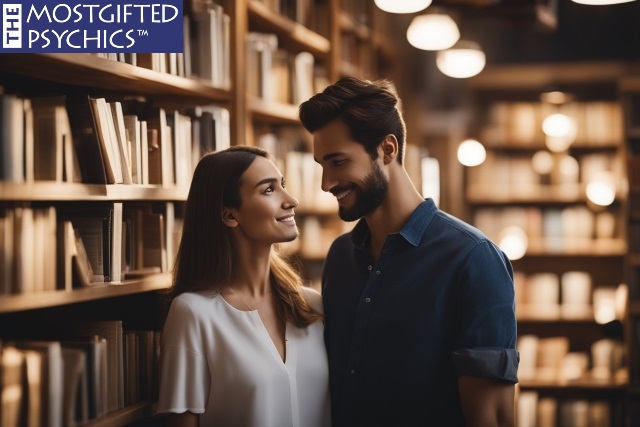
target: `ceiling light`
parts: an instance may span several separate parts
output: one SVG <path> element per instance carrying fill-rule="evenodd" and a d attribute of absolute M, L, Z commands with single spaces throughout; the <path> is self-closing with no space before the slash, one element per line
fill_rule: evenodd
<path fill-rule="evenodd" d="M 412 13 L 418 12 L 426 8 L 431 4 L 432 0 L 400 0 L 402 1 L 394 0 L 375 0 L 375 3 L 378 8 L 386 12 L 393 13 L 401 14 Z"/>
<path fill-rule="evenodd" d="M 587 5 L 608 5 L 615 4 L 631 2 L 636 0 L 572 0 L 576 3 Z"/>
<path fill-rule="evenodd" d="M 460 34 L 457 26 L 453 19 L 441 9 L 433 8 L 429 8 L 429 12 L 415 17 L 410 24 L 407 31 L 407 38 L 410 44 L 418 49 L 427 50 L 441 50 L 450 48 L 458 41 Z"/>
<path fill-rule="evenodd" d="M 447 76 L 455 78 L 468 78 L 476 75 L 481 72 L 485 65 L 485 55 L 478 43 L 472 41 L 460 40 L 449 49 L 438 51 L 436 59 L 436 63 L 439 70 Z"/>

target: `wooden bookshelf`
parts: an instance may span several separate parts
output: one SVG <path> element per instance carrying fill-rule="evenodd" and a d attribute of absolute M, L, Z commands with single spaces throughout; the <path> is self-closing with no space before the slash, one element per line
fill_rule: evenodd
<path fill-rule="evenodd" d="M 131 295 L 166 289 L 171 286 L 171 277 L 166 274 L 155 274 L 143 279 L 133 280 L 127 280 L 117 283 L 94 284 L 89 287 L 75 289 L 71 291 L 48 291 L 33 293 L 0 296 L 0 314 L 52 307 L 98 300 L 115 297 Z"/>
<path fill-rule="evenodd" d="M 106 185 L 37 181 L 26 184 L 5 182 L 0 182 L 0 192 L 3 201 L 99 201 L 122 200 L 133 201 L 137 200 L 160 201 L 164 200 L 185 201 L 188 194 L 188 188 L 168 187 L 153 185 L 130 185 L 118 184 Z"/>
<path fill-rule="evenodd" d="M 324 7 L 328 14 L 327 33 L 320 34 L 312 28 L 269 9 L 265 3 L 255 0 L 221 0 L 221 4 L 230 21 L 230 89 L 221 89 L 198 77 L 182 77 L 88 54 L 5 54 L 0 64 L 0 83 L 4 93 L 26 100 L 41 94 L 64 95 L 80 93 L 93 97 L 137 103 L 128 114 L 139 115 L 140 120 L 153 120 L 147 107 L 162 107 L 170 114 L 175 110 L 196 120 L 195 107 L 224 107 L 230 111 L 229 129 L 231 144 L 257 145 L 256 128 L 269 127 L 276 130 L 285 126 L 300 128 L 296 102 L 273 102 L 247 95 L 248 79 L 247 36 L 250 31 L 277 35 L 278 46 L 293 56 L 307 51 L 314 59 L 314 85 L 334 81 L 341 75 L 372 77 L 380 76 L 369 51 L 377 50 L 391 56 L 394 50 L 385 32 L 372 29 L 370 17 L 361 22 L 341 9 L 340 0 L 312 0 L 312 7 Z M 22 289 L 22 278 L 15 279 L 16 283 L 0 283 L 0 324 L 9 324 L 17 319 L 25 324 L 36 324 L 48 316 L 59 316 L 81 322 L 110 316 L 157 330 L 161 293 L 171 287 L 170 256 L 163 272 L 129 279 L 111 283 L 97 283 L 81 288 L 73 273 L 74 288 L 69 290 Z M 67 182 L 12 179 L 0 180 L 0 214 L 17 215 L 21 212 L 39 214 L 38 210 L 54 212 L 58 230 L 68 210 L 97 207 L 118 210 L 163 216 L 168 223 L 182 219 L 181 207 L 188 197 L 188 184 L 172 184 L 172 179 L 161 179 L 162 185 L 77 183 L 65 176 Z M 91 427 L 112 427 L 145 423 L 154 416 L 153 402 L 145 401 L 110 412 L 85 424 Z M 365 58 L 365 62 L 355 66 L 342 60 L 340 35 L 346 32 L 353 33 L 358 40 L 356 56 Z M 40 253 L 31 265 L 40 269 L 39 261 L 57 264 L 58 258 L 71 259 L 68 246 L 63 249 L 56 233 L 55 250 Z M 316 217 L 322 223 L 336 217 L 337 207 L 307 209 L 303 206 L 297 212 L 300 218 Z M 67 268 L 63 287 L 54 276 L 45 278 L 47 289 L 69 289 Z M 307 261 L 314 265 L 313 275 L 318 277 L 323 256 L 312 256 Z M 131 232 L 123 218 L 124 236 Z M 100 155 L 107 157 L 116 152 L 104 150 Z M 7 332 L 0 335 L 14 338 L 20 335 Z M 390 66 L 386 64 L 385 77 Z"/>
<path fill-rule="evenodd" d="M 520 66 L 489 66 L 479 75 L 469 79 L 469 85 L 474 95 L 475 118 L 469 131 L 486 147 L 488 169 L 482 170 L 482 165 L 465 169 L 465 206 L 472 221 L 478 219 L 494 241 L 507 226 L 519 226 L 527 235 L 526 253 L 521 258 L 512 260 L 514 270 L 522 280 L 517 287 L 522 303 L 516 306 L 519 336 L 528 335 L 542 339 L 560 337 L 569 339 L 567 351 L 586 353 L 591 361 L 591 346 L 598 340 L 611 339 L 623 348 L 630 336 L 621 332 L 628 326 L 625 318 L 603 326 L 595 321 L 592 304 L 581 316 L 562 311 L 562 274 L 572 271 L 587 272 L 590 279 L 590 305 L 593 291 L 601 287 L 615 288 L 625 282 L 624 268 L 627 251 L 627 237 L 623 220 L 629 197 L 625 183 L 626 168 L 614 169 L 614 165 L 624 165 L 626 152 L 622 134 L 622 108 L 615 88 L 616 74 L 627 69 L 626 64 L 610 62 L 590 65 L 582 64 L 557 64 L 549 68 L 534 63 L 526 69 Z M 521 380 L 519 390 L 535 392 L 541 397 L 553 397 L 559 405 L 574 399 L 606 399 L 612 414 L 624 406 L 628 377 L 623 375 L 610 380 L 583 379 L 568 381 Z M 572 106 L 578 137 L 563 153 L 553 153 L 545 146 L 542 119 L 552 112 L 558 112 L 558 107 L 546 105 L 540 99 L 540 94 L 553 85 L 568 87 L 576 96 Z M 607 207 L 596 206 L 587 197 L 587 182 L 582 169 L 594 166 L 590 161 L 608 165 L 610 171 L 616 171 L 616 199 Z M 528 279 L 543 272 L 558 279 L 558 301 L 548 309 L 544 309 L 527 300 L 534 291 L 526 287 L 534 284 Z M 596 232 L 580 234 L 581 229 L 568 230 L 572 225 L 567 218 L 589 217 L 594 225 L 599 213 L 606 213 L 615 226 L 609 234 L 596 237 Z M 536 172 L 531 163 L 532 156 L 541 149 L 549 152 L 553 166 L 546 175 Z M 563 181 L 558 164 L 563 155 L 571 155 L 579 171 L 572 179 Z M 594 125 L 583 118 L 591 114 L 602 114 L 596 117 L 609 123 L 609 115 L 618 114 L 616 124 L 598 129 L 597 138 L 587 130 Z M 555 288 L 555 281 L 547 280 L 546 284 Z M 520 179 L 520 185 L 511 185 L 515 179 Z"/>
<path fill-rule="evenodd" d="M 154 71 L 141 67 L 102 58 L 89 54 L 7 54 L 3 59 L 3 63 L 0 70 L 28 77 L 75 86 L 95 87 L 122 93 L 155 96 L 180 96 L 190 102 L 198 103 L 221 102 L 228 102 L 230 98 L 229 92 L 215 88 L 203 82 Z"/>

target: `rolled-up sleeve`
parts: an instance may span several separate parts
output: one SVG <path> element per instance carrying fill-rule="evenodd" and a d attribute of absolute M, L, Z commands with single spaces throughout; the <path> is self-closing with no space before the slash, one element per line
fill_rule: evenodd
<path fill-rule="evenodd" d="M 518 352 L 514 349 L 464 349 L 455 351 L 453 354 L 454 369 L 458 377 L 463 376 L 471 376 L 497 380 L 512 383 L 518 383 L 517 373 L 519 358 Z"/>
<path fill-rule="evenodd" d="M 459 376 L 473 376 L 513 383 L 518 383 L 517 375 L 519 356 L 515 348 L 517 331 L 514 300 L 513 274 L 511 264 L 502 251 L 489 241 L 484 241 L 470 251 L 459 277 L 459 332 L 456 338 L 455 349 L 452 354 L 455 372 Z"/>
<path fill-rule="evenodd" d="M 160 386 L 158 404 L 158 413 L 168 412 L 181 413 L 188 411 L 198 414 L 204 413 L 208 398 L 210 387 L 210 376 L 206 357 L 203 353 L 201 336 L 197 318 L 187 303 L 177 298 L 173 301 L 162 332 L 160 359 Z"/>

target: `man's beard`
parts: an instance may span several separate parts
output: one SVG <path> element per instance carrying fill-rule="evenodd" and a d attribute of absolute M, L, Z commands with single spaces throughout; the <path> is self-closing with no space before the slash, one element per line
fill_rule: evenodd
<path fill-rule="evenodd" d="M 378 207 L 385 200 L 388 190 L 388 181 L 377 164 L 374 160 L 372 170 L 366 177 L 362 187 L 355 186 L 353 190 L 355 193 L 356 199 L 354 204 L 350 209 L 343 206 L 339 206 L 339 215 L 342 220 L 348 222 L 357 220 L 370 213 Z"/>

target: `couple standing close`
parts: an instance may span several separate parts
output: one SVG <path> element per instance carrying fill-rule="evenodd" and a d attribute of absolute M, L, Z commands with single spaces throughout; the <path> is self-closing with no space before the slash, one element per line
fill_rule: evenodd
<path fill-rule="evenodd" d="M 202 157 L 195 171 L 186 206 L 183 233 L 175 269 L 172 303 L 162 333 L 159 411 L 171 413 L 168 419 L 171 426 L 351 427 L 356 426 L 513 426 L 514 387 L 518 363 L 512 268 L 506 256 L 478 230 L 438 209 L 431 199 L 423 200 L 404 169 L 405 127 L 399 108 L 399 99 L 389 81 L 371 82 L 345 77 L 299 106 L 302 125 L 313 134 L 314 159 L 323 167 L 322 190 L 331 192 L 338 200 L 340 217 L 346 221 L 360 220 L 352 231 L 335 239 L 326 258 L 322 278 L 322 295 L 301 285 L 299 276 L 277 253 L 272 244 L 293 240 L 299 236 L 293 214 L 298 201 L 286 192 L 284 176 L 259 148 L 239 146 Z"/>

